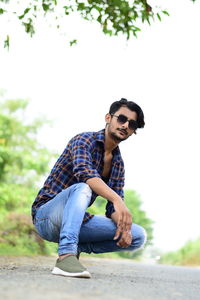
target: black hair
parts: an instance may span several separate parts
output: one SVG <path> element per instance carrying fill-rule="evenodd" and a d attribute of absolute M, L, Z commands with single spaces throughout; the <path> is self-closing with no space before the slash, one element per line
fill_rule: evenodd
<path fill-rule="evenodd" d="M 117 111 L 123 106 L 125 106 L 132 111 L 136 112 L 137 114 L 137 118 L 138 128 L 143 128 L 145 124 L 144 119 L 144 115 L 142 110 L 140 106 L 134 102 L 128 100 L 124 98 L 121 98 L 121 100 L 113 102 L 111 105 L 109 110 L 109 114 L 113 114 Z"/>

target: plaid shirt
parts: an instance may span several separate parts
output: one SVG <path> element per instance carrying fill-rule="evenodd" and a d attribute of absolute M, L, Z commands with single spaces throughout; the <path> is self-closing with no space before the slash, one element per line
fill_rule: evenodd
<path fill-rule="evenodd" d="M 64 151 L 58 159 L 51 171 L 42 188 L 39 192 L 32 206 L 32 214 L 33 220 L 37 209 L 39 207 L 53 198 L 64 189 L 74 184 L 81 182 L 85 182 L 90 178 L 97 177 L 102 178 L 101 175 L 103 170 L 104 156 L 105 128 L 103 130 L 96 132 L 85 132 L 77 135 L 70 140 Z M 112 167 L 111 168 L 110 176 L 107 180 L 106 184 L 118 194 L 123 200 L 124 196 L 123 188 L 124 186 L 124 164 L 120 152 L 119 147 L 116 147 L 113 151 Z M 108 200 L 106 207 L 106 216 L 110 217 L 114 210 L 113 204 Z M 95 201 L 97 194 L 93 192 L 90 205 Z M 91 217 L 89 213 L 86 213 L 84 220 L 85 221 Z"/>

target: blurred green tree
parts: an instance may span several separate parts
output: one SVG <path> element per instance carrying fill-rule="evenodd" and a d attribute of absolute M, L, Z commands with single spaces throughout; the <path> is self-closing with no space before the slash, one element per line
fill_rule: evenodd
<path fill-rule="evenodd" d="M 45 118 L 32 120 L 31 124 L 26 121 L 25 111 L 29 102 L 21 99 L 13 100 L 0 101 L 0 192 L 1 198 L 0 205 L 1 211 L 4 209 L 13 211 L 13 209 L 24 209 L 28 205 L 23 204 L 26 199 L 26 195 L 30 195 L 35 189 L 36 183 L 39 179 L 46 171 L 52 156 L 50 152 L 38 143 L 36 136 L 39 129 L 48 121 L 43 119 Z"/>
<path fill-rule="evenodd" d="M 39 237 L 36 233 L 32 224 L 30 214 L 31 204 L 35 197 L 37 189 L 36 186 L 41 177 L 47 171 L 49 163 L 54 155 L 38 143 L 36 136 L 39 129 L 48 122 L 44 118 L 40 119 L 36 119 L 30 122 L 26 121 L 28 118 L 26 112 L 28 101 L 22 99 L 10 100 L 1 96 L 0 99 L 0 237 L 0 255 L 5 254 L 20 254 L 47 253 L 48 251 L 46 244 Z"/>

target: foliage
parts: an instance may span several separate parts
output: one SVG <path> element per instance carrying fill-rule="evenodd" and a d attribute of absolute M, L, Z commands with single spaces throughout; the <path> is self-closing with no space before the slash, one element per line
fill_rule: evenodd
<path fill-rule="evenodd" d="M 161 14 L 169 15 L 167 11 L 161 9 L 156 7 L 152 8 L 149 4 L 147 0 L 135 0 L 130 1 L 126 0 L 68 0 L 63 1 L 51 0 L 32 0 L 28 2 L 22 3 L 22 1 L 17 1 L 1 0 L 0 15 L 5 15 L 12 16 L 21 23 L 25 30 L 31 37 L 35 34 L 36 22 L 40 17 L 47 17 L 47 15 L 51 15 L 55 19 L 57 28 L 61 27 L 59 21 L 62 17 L 73 16 L 76 12 L 83 19 L 100 24 L 103 32 L 109 35 L 117 35 L 122 32 L 129 40 L 131 35 L 136 36 L 140 29 L 136 23 L 143 22 L 149 23 L 156 18 L 161 19 Z M 4 44 L 5 47 L 9 47 L 9 34 L 8 34 Z"/>
<path fill-rule="evenodd" d="M 0 255 L 16 255 L 14 256 L 22 255 L 49 254 L 56 251 L 57 246 L 49 243 L 41 239 L 35 230 L 32 223 L 30 216 L 25 214 L 19 213 L 8 213 L 6 217 L 2 218 L 0 225 Z"/>
<path fill-rule="evenodd" d="M 26 120 L 26 116 L 25 112 L 28 104 L 28 101 L 20 99 L 14 100 L 6 100 L 0 99 L 0 177 L 0 192 L 1 198 L 0 204 L 1 214 L 4 214 L 9 211 L 18 211 L 27 213 L 27 199 L 33 199 L 33 194 L 34 196 L 36 183 L 39 179 L 47 170 L 49 162 L 52 156 L 46 149 L 37 142 L 36 136 L 39 129 L 46 121 L 44 119 L 36 119 L 29 124 Z"/>
<path fill-rule="evenodd" d="M 1 94 L 0 105 L 0 237 L 1 235 L 0 244 L 0 254 L 5 253 L 15 254 L 19 253 L 23 254 L 40 253 L 46 253 L 47 249 L 46 245 L 39 237 L 36 233 L 32 224 L 30 213 L 30 208 L 36 193 L 36 183 L 47 170 L 49 162 L 53 155 L 49 153 L 46 149 L 37 142 L 36 136 L 39 129 L 46 121 L 37 119 L 30 123 L 26 122 L 26 109 L 29 102 L 21 99 L 13 100 L 4 100 Z"/>
<path fill-rule="evenodd" d="M 125 202 L 127 206 L 132 214 L 133 218 L 133 222 L 140 225 L 146 229 L 148 239 L 147 244 L 151 244 L 151 242 L 153 238 L 153 221 L 147 217 L 146 212 L 141 209 L 142 202 L 139 196 L 135 191 L 131 190 L 125 190 Z M 103 198 L 98 196 L 94 203 L 88 210 L 90 213 L 95 214 L 100 214 L 104 215 L 105 213 L 105 206 L 107 201 Z M 130 258 L 138 256 L 143 251 L 139 251 L 135 253 L 124 251 L 125 252 L 120 252 L 114 255 L 117 256 L 129 258 Z"/>
<path fill-rule="evenodd" d="M 188 241 L 182 248 L 177 251 L 167 253 L 162 256 L 161 255 L 160 263 L 166 264 L 179 265 L 199 266 L 200 266 L 200 238 L 196 239 L 198 240 L 190 241 Z"/>
<path fill-rule="evenodd" d="M 25 110 L 27 107 L 28 101 L 19 99 L 17 100 L 0 101 L 0 179 L 1 183 L 10 183 L 25 184 L 28 186 L 32 186 L 32 185 L 38 177 L 38 175 L 42 175 L 47 169 L 48 163 L 50 158 L 50 154 L 43 146 L 39 145 L 36 138 L 36 134 L 38 130 L 46 121 L 43 119 L 36 119 L 30 124 L 25 122 L 24 118 L 25 116 Z"/>

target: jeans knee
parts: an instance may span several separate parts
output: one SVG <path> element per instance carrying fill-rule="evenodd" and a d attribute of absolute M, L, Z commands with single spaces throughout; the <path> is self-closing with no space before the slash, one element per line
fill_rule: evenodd
<path fill-rule="evenodd" d="M 140 238 L 141 243 L 141 247 L 142 249 L 145 245 L 147 240 L 147 234 L 145 229 L 143 227 L 142 230 L 143 228 Z"/>
<path fill-rule="evenodd" d="M 141 229 L 140 233 L 138 237 L 138 243 L 139 248 L 142 248 L 140 249 L 144 248 L 145 245 L 147 240 L 147 235 L 146 231 L 142 226 Z"/>
<path fill-rule="evenodd" d="M 132 229 L 132 233 L 133 237 L 132 246 L 137 247 L 137 249 L 143 249 L 146 243 L 147 239 L 147 235 L 146 230 L 142 227 L 138 225 L 134 224 L 134 227 Z"/>
<path fill-rule="evenodd" d="M 91 197 L 92 193 L 92 191 L 90 187 L 87 183 L 82 182 L 80 183 L 75 184 L 75 190 L 79 190 L 82 192 L 80 193 L 84 193 L 88 196 Z"/>

